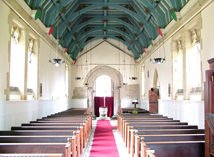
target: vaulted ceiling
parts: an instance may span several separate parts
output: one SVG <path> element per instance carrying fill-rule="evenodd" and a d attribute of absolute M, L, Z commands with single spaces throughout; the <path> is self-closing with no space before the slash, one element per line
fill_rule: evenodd
<path fill-rule="evenodd" d="M 159 34 L 157 27 L 164 28 L 173 20 L 174 20 L 170 12 L 172 8 L 176 12 L 180 11 L 189 0 L 24 0 L 32 10 L 40 10 L 42 14 L 38 17 L 46 27 L 52 27 L 53 30 L 51 34 L 57 39 L 61 41 L 61 46 L 66 49 L 67 47 L 67 52 L 73 60 L 76 60 L 79 52 L 84 48 L 84 46 L 93 41 L 99 39 L 105 40 L 109 38 L 117 40 L 124 43 L 133 54 L 135 59 L 138 59 L 140 54 L 144 53 L 143 48 L 147 48 L 151 44 L 151 40 L 154 40 Z"/>

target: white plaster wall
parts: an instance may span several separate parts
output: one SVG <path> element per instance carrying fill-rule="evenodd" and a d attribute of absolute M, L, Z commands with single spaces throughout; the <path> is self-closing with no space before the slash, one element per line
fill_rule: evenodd
<path fill-rule="evenodd" d="M 144 109 L 148 111 L 149 109 L 149 101 L 146 99 L 138 99 L 138 104 L 136 106 L 137 108 L 141 108 Z M 132 104 L 132 99 L 121 99 L 121 108 L 133 108 L 134 106 L 134 104 Z"/>
<path fill-rule="evenodd" d="M 69 108 L 70 108 L 69 105 L 66 100 L 58 101 L 60 100 L 54 100 L 56 101 L 50 100 L 32 100 L 30 101 L 1 101 L 0 104 L 0 113 L 1 111 L 0 118 L 0 130 L 10 130 L 12 126 L 19 126 L 23 123 L 28 123 L 39 118 L 45 117 L 48 115 L 63 111 Z"/>
<path fill-rule="evenodd" d="M 40 38 L 39 58 L 39 84 L 42 83 L 42 97 L 38 98 L 41 100 L 56 99 L 64 99 L 65 97 L 65 64 L 60 65 L 57 67 L 50 63 L 49 62 L 50 51 L 51 49 L 49 45 Z M 53 49 L 52 51 L 52 58 L 54 58 L 56 57 L 56 53 Z"/>
<path fill-rule="evenodd" d="M 214 3 L 210 3 L 212 4 L 207 7 L 207 8 L 203 10 L 201 14 L 202 18 L 202 27 L 201 32 L 202 44 L 201 56 L 202 66 L 203 78 L 202 82 L 206 81 L 205 80 L 205 71 L 209 69 L 209 66 L 207 60 L 214 58 L 214 45 L 213 47 L 214 39 L 214 33 L 213 29 L 214 21 L 211 17 L 213 14 L 214 16 Z"/>
<path fill-rule="evenodd" d="M 149 103 L 148 99 L 140 99 L 141 107 L 141 108 L 146 110 L 149 111 Z"/>
<path fill-rule="evenodd" d="M 134 108 L 134 104 L 132 104 L 132 100 L 134 99 L 121 99 L 121 108 Z M 137 108 L 141 108 L 141 101 L 139 98 L 138 103 L 136 106 Z"/>
<path fill-rule="evenodd" d="M 82 76 L 82 71 L 80 67 L 82 64 L 84 70 L 87 66 L 88 67 L 88 71 L 99 65 L 107 65 L 121 72 L 121 74 L 124 74 L 123 70 L 124 64 L 123 59 L 124 61 L 124 54 L 121 50 L 119 56 L 119 50 L 108 43 L 104 42 L 92 50 L 87 53 L 87 64 L 86 61 L 86 56 L 85 52 L 93 47 L 99 43 L 103 41 L 103 39 L 99 39 L 99 40 L 94 41 L 86 46 L 84 48 L 80 55 L 83 55 L 80 57 L 78 57 L 77 62 L 72 68 L 73 74 L 76 75 L 72 78 L 73 84 L 72 88 L 77 87 L 82 87 L 84 82 L 84 78 L 82 81 L 76 81 L 75 78 L 78 74 L 78 76 Z M 134 62 L 134 59 L 128 55 L 126 53 L 125 56 L 125 65 L 126 83 L 131 84 L 139 84 L 140 80 L 134 81 L 128 79 L 130 75 L 133 76 L 133 73 L 130 73 L 130 63 L 131 65 L 131 72 L 134 68 L 134 65 L 138 65 Z M 133 56 L 131 51 L 127 50 L 127 49 L 126 45 L 124 50 L 124 44 L 122 43 L 118 44 L 120 42 L 113 39 L 108 39 L 108 41 L 119 47 L 127 53 Z M 137 77 L 138 77 L 138 73 L 136 72 Z M 79 67 L 77 69 L 76 65 L 77 66 Z M 137 71 L 138 69 L 139 68 L 135 69 Z"/>
<path fill-rule="evenodd" d="M 203 129 L 205 128 L 204 123 L 205 119 L 204 118 L 204 101 L 198 101 L 180 100 L 160 100 L 160 98 L 158 102 L 159 104 L 158 106 L 159 114 L 166 116 L 170 117 L 168 118 L 172 118 L 175 120 L 179 120 L 182 122 L 188 122 L 188 125 L 197 125 L 199 129 Z"/>
<path fill-rule="evenodd" d="M 86 99 L 77 99 L 73 100 L 41 100 L 21 101 L 0 101 L 0 130 L 10 130 L 12 126 L 21 126 L 22 123 L 29 123 L 30 121 L 34 121 L 43 117 L 45 117 L 48 115 L 54 114 L 59 112 L 64 111 L 70 108 L 87 108 L 87 106 Z"/>
<path fill-rule="evenodd" d="M 73 108 L 87 108 L 87 99 L 72 99 L 68 101 L 70 102 L 69 103 L 72 107 Z"/>
<path fill-rule="evenodd" d="M 171 39 L 164 43 L 166 57 L 166 61 L 161 64 L 154 64 L 150 61 L 149 57 L 145 62 L 145 98 L 148 99 L 148 91 L 153 87 L 154 73 L 155 69 L 157 69 L 158 74 L 158 78 L 160 86 L 160 91 L 161 99 L 170 99 L 172 98 L 168 97 L 168 84 L 171 84 L 172 86 L 172 65 L 171 46 Z M 156 57 L 158 57 L 158 50 L 156 50 L 152 55 L 152 59 Z M 160 49 L 160 53 L 163 58 L 163 46 L 161 46 Z M 149 79 L 147 75 L 149 70 Z"/>
<path fill-rule="evenodd" d="M 1 0 L 0 3 L 0 16 L 1 14 L 0 23 L 1 23 L 0 26 L 0 49 L 1 47 L 0 54 L 1 54 L 0 61 L 1 64 L 0 69 L 0 100 L 6 100 L 6 95 L 4 94 L 4 90 L 7 89 L 7 83 L 6 81 L 7 77 L 7 73 L 9 73 L 9 58 L 10 40 L 10 28 L 8 22 L 8 17 L 10 10 Z"/>

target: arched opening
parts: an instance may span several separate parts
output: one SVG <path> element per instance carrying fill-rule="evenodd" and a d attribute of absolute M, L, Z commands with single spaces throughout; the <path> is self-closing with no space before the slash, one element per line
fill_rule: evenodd
<path fill-rule="evenodd" d="M 123 81 L 123 78 L 120 72 L 115 69 L 108 66 L 97 66 L 91 70 L 87 75 L 85 79 L 84 84 L 86 83 L 90 84 L 88 85 L 89 89 L 88 99 L 89 104 L 88 105 L 90 109 L 91 107 L 92 113 L 92 114 L 96 113 L 94 111 L 94 98 L 96 95 L 96 87 L 95 89 L 96 79 L 99 77 L 103 75 L 105 75 L 111 78 L 112 81 L 111 81 L 113 85 L 112 86 L 111 90 L 113 98 L 114 108 L 113 107 L 114 114 L 112 115 L 116 116 L 118 111 L 118 108 L 120 108 L 120 91 L 118 87 L 120 86 Z"/>
<path fill-rule="evenodd" d="M 113 85 L 111 77 L 110 77 L 106 75 L 101 75 L 95 80 L 94 87 L 95 90 L 94 105 L 95 114 L 98 118 L 99 117 L 101 116 L 99 112 L 99 108 L 101 107 L 105 107 L 107 109 L 107 113 L 103 115 L 109 117 L 111 117 L 113 116 L 113 109 L 114 107 L 113 98 L 114 100 L 113 95 L 112 89 Z"/>
<path fill-rule="evenodd" d="M 156 68 L 154 72 L 153 85 L 153 90 L 159 97 L 159 92 L 160 86 L 158 74 L 157 70 Z"/>

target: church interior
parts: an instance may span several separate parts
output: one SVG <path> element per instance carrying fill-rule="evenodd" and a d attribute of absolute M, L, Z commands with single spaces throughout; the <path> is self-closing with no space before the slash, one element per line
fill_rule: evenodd
<path fill-rule="evenodd" d="M 0 46 L 1 50 L 0 83 L 0 156 L 5 157 L 38 157 L 157 157 L 210 157 L 214 156 L 214 62 L 214 33 L 213 29 L 214 21 L 214 0 L 209 0 L 0 0 Z"/>

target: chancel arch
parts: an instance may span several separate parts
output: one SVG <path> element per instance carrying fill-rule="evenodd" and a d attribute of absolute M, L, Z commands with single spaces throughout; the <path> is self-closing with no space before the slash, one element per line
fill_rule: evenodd
<path fill-rule="evenodd" d="M 120 91 L 119 87 L 123 81 L 123 78 L 120 72 L 113 68 L 108 66 L 98 66 L 94 68 L 87 74 L 87 75 L 85 79 L 84 84 L 88 83 L 89 91 L 88 98 L 89 102 L 88 107 L 92 109 L 92 113 L 94 114 L 94 91 L 95 93 L 94 85 L 95 81 L 98 77 L 102 75 L 106 75 L 110 77 L 112 80 L 114 84 L 113 92 L 114 102 L 114 115 L 117 115 L 118 109 L 121 106 L 120 101 Z"/>

